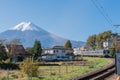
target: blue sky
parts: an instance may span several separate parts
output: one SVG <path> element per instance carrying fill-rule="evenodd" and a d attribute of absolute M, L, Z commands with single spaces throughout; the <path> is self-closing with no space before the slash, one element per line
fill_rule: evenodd
<path fill-rule="evenodd" d="M 59 36 L 69 39 L 82 41 L 86 41 L 87 37 L 93 34 L 97 34 L 104 31 L 109 30 L 113 30 L 114 32 L 114 29 L 100 13 L 93 3 L 92 4 L 91 0 L 0 0 L 0 32 L 2 32 L 22 22 L 29 21 L 30 21 L 42 28 Z M 101 4 L 105 11 L 109 16 L 112 21 L 112 23 L 113 25 L 118 24 L 120 24 L 120 0 L 95 0 Z"/>

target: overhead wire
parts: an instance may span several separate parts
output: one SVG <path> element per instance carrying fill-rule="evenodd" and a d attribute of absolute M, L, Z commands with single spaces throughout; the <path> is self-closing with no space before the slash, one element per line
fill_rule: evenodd
<path fill-rule="evenodd" d="M 91 1 L 98 10 L 100 13 L 105 19 L 108 23 L 109 24 L 112 26 L 113 26 L 111 18 L 109 17 L 106 11 L 102 5 L 96 0 L 91 0 Z"/>
<path fill-rule="evenodd" d="M 97 2 L 101 9 L 104 13 L 105 16 L 106 14 L 106 16 L 112 24 L 112 21 L 107 12 L 105 9 L 98 0 L 94 0 Z"/>
<path fill-rule="evenodd" d="M 120 24 L 114 25 L 113 24 L 112 20 L 108 14 L 105 9 L 98 0 L 91 0 L 91 1 L 98 10 L 100 13 L 111 26 L 113 28 L 113 32 L 114 30 L 116 34 L 118 31 L 117 30 L 120 26 Z"/>

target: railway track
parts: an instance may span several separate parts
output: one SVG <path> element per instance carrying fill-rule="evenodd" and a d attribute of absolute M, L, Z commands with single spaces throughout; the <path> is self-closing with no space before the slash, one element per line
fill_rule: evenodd
<path fill-rule="evenodd" d="M 115 74 L 117 73 L 113 73 L 112 75 L 104 79 L 105 80 L 116 80 L 118 76 L 118 75 Z"/>
<path fill-rule="evenodd" d="M 101 70 L 95 70 L 97 71 L 90 72 L 81 76 L 77 77 L 73 79 L 69 79 L 72 80 L 109 80 L 110 76 L 114 74 L 115 74 L 115 65 L 114 60 L 111 64 L 105 67 L 100 69 Z"/>
<path fill-rule="evenodd" d="M 107 78 L 108 77 L 114 74 L 112 73 L 115 73 L 115 66 L 113 66 L 109 68 L 99 72 L 98 73 L 93 75 L 93 77 L 91 76 L 92 77 L 88 80 L 106 80 Z"/>

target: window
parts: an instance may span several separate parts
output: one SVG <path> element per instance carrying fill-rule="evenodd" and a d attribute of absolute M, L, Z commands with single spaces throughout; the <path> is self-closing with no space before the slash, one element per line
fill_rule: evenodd
<path fill-rule="evenodd" d="M 63 53 L 65 53 L 65 50 L 62 50 Z"/>
<path fill-rule="evenodd" d="M 52 52 L 55 53 L 55 50 Z"/>
<path fill-rule="evenodd" d="M 58 53 L 58 50 L 55 51 Z"/>

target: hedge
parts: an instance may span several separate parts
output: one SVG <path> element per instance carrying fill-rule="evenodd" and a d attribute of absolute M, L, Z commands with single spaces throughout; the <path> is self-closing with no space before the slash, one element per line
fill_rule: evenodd
<path fill-rule="evenodd" d="M 9 69 L 13 69 L 11 70 L 16 69 L 20 69 L 19 66 L 19 64 L 13 63 L 5 63 L 1 62 L 0 65 L 0 69 L 6 69 L 4 70 Z"/>

